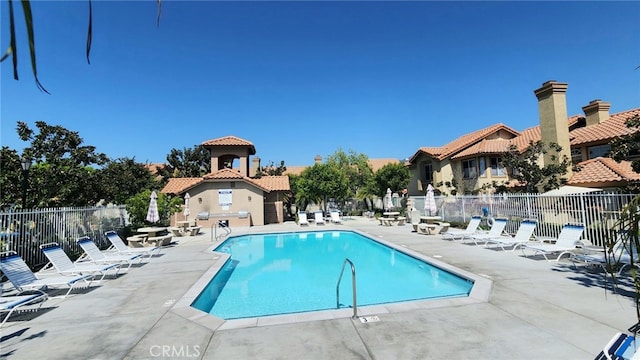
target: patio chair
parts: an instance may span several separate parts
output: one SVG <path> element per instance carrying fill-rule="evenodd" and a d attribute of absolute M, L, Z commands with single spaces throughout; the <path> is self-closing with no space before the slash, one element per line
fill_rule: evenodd
<path fill-rule="evenodd" d="M 512 247 L 512 251 L 515 251 L 518 247 L 530 242 L 534 232 L 537 225 L 537 220 L 533 219 L 524 219 L 521 223 L 515 235 L 516 236 L 507 236 L 493 237 L 485 239 L 485 246 L 492 244 L 501 247 L 504 252 L 505 246 Z"/>
<path fill-rule="evenodd" d="M 39 246 L 49 261 L 49 264 L 45 265 L 45 270 L 52 265 L 58 273 L 62 275 L 79 274 L 85 274 L 93 276 L 102 275 L 98 281 L 102 281 L 109 271 L 113 271 L 113 276 L 116 277 L 119 271 L 120 263 L 110 264 L 96 264 L 84 262 L 74 263 L 56 242 L 44 244 Z"/>
<path fill-rule="evenodd" d="M 84 237 L 76 240 L 83 250 L 85 258 L 88 258 L 92 262 L 100 264 L 101 263 L 113 263 L 128 264 L 127 270 L 131 267 L 136 258 L 140 263 L 143 259 L 142 254 L 118 254 L 120 253 L 106 251 L 106 252 L 101 251 L 96 245 L 90 237 Z"/>
<path fill-rule="evenodd" d="M 338 211 L 331 211 L 330 214 L 331 218 L 331 222 L 334 223 L 342 223 L 341 218 L 340 220 L 340 215 Z"/>
<path fill-rule="evenodd" d="M 302 211 L 298 212 L 298 223 L 300 226 L 304 226 L 304 225 L 308 226 L 309 225 L 309 221 L 308 221 L 306 212 Z"/>
<path fill-rule="evenodd" d="M 628 267 L 634 266 L 640 268 L 638 252 L 633 244 L 625 244 L 622 237 L 625 232 L 621 232 L 610 250 L 603 247 L 598 248 L 599 253 L 588 253 L 589 250 L 584 247 L 582 253 L 572 252 L 569 259 L 573 263 L 574 267 L 579 263 L 590 266 L 594 265 L 602 267 L 602 269 L 606 271 L 608 265 L 621 265 L 618 271 L 618 275 L 621 275 L 624 270 Z M 592 246 L 591 251 L 595 250 Z"/>
<path fill-rule="evenodd" d="M 450 228 L 445 232 L 441 234 L 443 239 L 452 240 L 463 240 L 477 233 L 477 230 L 481 222 L 481 216 L 472 216 L 472 217 L 467 226 L 464 230 Z M 419 216 L 417 220 L 419 223 Z"/>
<path fill-rule="evenodd" d="M 318 211 L 314 212 L 314 218 L 316 225 L 324 225 L 325 223 L 324 216 L 322 211 Z"/>
<path fill-rule="evenodd" d="M 555 253 L 560 253 L 555 261 L 559 261 L 562 256 L 576 249 L 584 230 L 584 225 L 580 224 L 573 224 L 569 223 L 564 225 L 554 244 L 542 243 L 535 243 L 525 244 L 520 247 L 522 250 L 524 256 L 526 257 L 525 248 L 534 251 L 534 255 L 541 254 L 544 256 L 545 260 L 549 261 L 547 255 Z"/>
<path fill-rule="evenodd" d="M 594 358 L 597 360 L 631 359 L 635 359 L 637 350 L 636 341 L 634 336 L 618 332 L 611 339 L 605 346 L 601 352 Z"/>
<path fill-rule="evenodd" d="M 480 245 L 480 242 L 485 241 L 492 238 L 497 238 L 503 235 L 503 232 L 507 224 L 508 220 L 505 218 L 495 218 L 493 223 L 490 229 L 487 233 L 475 233 L 467 237 L 473 240 L 476 245 Z"/>
<path fill-rule="evenodd" d="M 150 258 L 152 255 L 160 253 L 161 248 L 160 246 L 150 247 L 138 247 L 134 248 L 127 246 L 124 242 L 115 231 L 106 231 L 105 235 L 112 245 L 112 249 L 121 254 L 127 254 L 132 255 L 139 254 L 144 256 L 145 255 Z"/>
<path fill-rule="evenodd" d="M 91 284 L 93 276 L 85 274 L 81 275 L 64 275 L 40 277 L 33 273 L 21 257 L 14 251 L 0 253 L 0 269 L 13 285 L 15 289 L 21 292 L 31 290 L 49 289 L 51 287 L 68 287 L 68 291 L 62 298 L 68 296 L 72 289 L 78 284 L 85 283 L 87 287 Z"/>
<path fill-rule="evenodd" d="M 22 307 L 33 304 L 40 303 L 36 309 L 30 309 L 26 311 L 39 310 L 49 296 L 47 294 L 39 290 L 35 290 L 35 293 L 31 294 L 21 294 L 5 296 L 0 297 L 0 313 L 7 313 L 0 324 L 0 328 L 4 325 L 12 314 L 17 311 L 19 312 L 23 310 Z"/>

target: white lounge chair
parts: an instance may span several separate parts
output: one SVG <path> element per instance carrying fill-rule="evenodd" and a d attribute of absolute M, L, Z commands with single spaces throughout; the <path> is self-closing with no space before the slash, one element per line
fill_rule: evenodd
<path fill-rule="evenodd" d="M 324 225 L 325 223 L 324 217 L 322 211 L 317 211 L 315 212 L 314 213 L 314 220 L 316 224 L 317 225 Z"/>
<path fill-rule="evenodd" d="M 442 238 L 449 240 L 462 240 L 476 234 L 478 230 L 477 230 L 481 222 L 481 216 L 472 216 L 465 230 L 455 229 L 449 228 L 446 232 L 442 233 Z M 413 223 L 413 214 L 412 216 L 412 225 Z M 417 220 L 419 223 L 419 215 Z"/>
<path fill-rule="evenodd" d="M 137 254 L 145 255 L 149 257 L 155 254 L 160 254 L 161 246 L 149 247 L 144 247 L 132 248 L 127 246 L 115 231 L 106 231 L 105 235 L 112 245 L 112 249 L 121 254 L 128 254 L 132 255 Z"/>
<path fill-rule="evenodd" d="M 338 211 L 331 211 L 330 214 L 331 218 L 331 222 L 334 223 L 342 223 L 341 218 L 340 220 L 340 215 Z"/>
<path fill-rule="evenodd" d="M 299 212 L 298 213 L 298 224 L 301 226 L 308 226 L 309 224 L 309 223 L 306 212 L 302 211 L 301 211 Z"/>
<path fill-rule="evenodd" d="M 525 244 L 520 247 L 522 250 L 524 256 L 527 256 L 524 249 L 529 249 L 534 251 L 534 255 L 541 253 L 548 262 L 547 254 L 559 253 L 559 254 L 556 260 L 557 262 L 563 255 L 567 254 L 576 249 L 585 227 L 581 224 L 569 224 L 564 225 L 554 244 L 542 243 L 535 243 Z"/>
<path fill-rule="evenodd" d="M 20 294 L 16 295 L 4 296 L 0 297 L 0 313 L 7 313 L 4 318 L 0 324 L 0 329 L 5 323 L 14 312 L 22 310 L 21 307 L 29 305 L 39 303 L 39 306 L 34 310 L 40 309 L 48 297 L 47 294 L 39 290 L 35 290 L 35 293 L 31 294 Z"/>
<path fill-rule="evenodd" d="M 15 289 L 21 292 L 29 290 L 33 290 L 48 289 L 52 287 L 68 287 L 68 292 L 62 297 L 66 297 L 77 284 L 85 283 L 88 288 L 92 281 L 92 275 L 66 275 L 39 277 L 34 274 L 21 257 L 14 251 L 0 253 L 0 269 L 12 284 Z"/>
<path fill-rule="evenodd" d="M 606 270 L 607 264 L 620 266 L 618 273 L 619 276 L 628 267 L 634 266 L 640 268 L 638 252 L 632 244 L 625 244 L 620 236 L 610 249 L 600 248 L 601 252 L 595 253 L 588 253 L 584 250 L 582 254 L 575 252 L 571 253 L 570 258 L 574 265 L 581 263 L 587 265 L 596 265 L 601 267 Z M 632 252 L 628 250 L 632 248 Z"/>
<path fill-rule="evenodd" d="M 476 245 L 491 238 L 496 238 L 502 236 L 508 221 L 506 218 L 495 218 L 493 223 L 488 233 L 482 234 L 473 234 L 468 237 L 473 240 Z"/>
<path fill-rule="evenodd" d="M 62 275 L 81 274 L 85 274 L 93 276 L 102 275 L 99 281 L 103 280 L 109 271 L 113 272 L 114 277 L 118 275 L 120 264 L 118 263 L 110 264 L 78 263 L 74 263 L 57 243 L 49 243 L 47 244 L 40 245 L 40 248 L 48 259 L 50 263 L 44 266 L 45 271 L 49 266 L 53 266 L 58 273 Z"/>
<path fill-rule="evenodd" d="M 490 244 L 494 244 L 502 248 L 503 252 L 505 250 L 505 246 L 512 247 L 512 251 L 515 251 L 518 247 L 530 242 L 534 232 L 537 225 L 537 221 L 533 219 L 524 219 L 521 223 L 515 236 L 506 236 L 494 237 L 485 239 L 485 246 Z"/>
<path fill-rule="evenodd" d="M 101 263 L 115 263 L 128 264 L 127 271 L 136 259 L 140 262 L 143 260 L 142 254 L 121 254 L 113 252 L 103 252 L 98 248 L 91 238 L 87 237 L 84 237 L 76 240 L 83 250 L 87 258 L 92 262 L 100 264 Z"/>

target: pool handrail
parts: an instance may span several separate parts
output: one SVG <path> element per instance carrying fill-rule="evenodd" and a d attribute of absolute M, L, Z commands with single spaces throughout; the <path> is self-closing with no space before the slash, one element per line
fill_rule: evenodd
<path fill-rule="evenodd" d="M 356 283 L 356 274 L 355 267 L 353 263 L 349 258 L 345 258 L 342 267 L 336 288 L 336 308 L 340 308 L 339 297 L 339 287 L 347 261 L 351 265 L 352 279 L 352 285 L 353 305 L 354 313 L 352 319 L 358 319 L 357 312 L 357 306 Z"/>

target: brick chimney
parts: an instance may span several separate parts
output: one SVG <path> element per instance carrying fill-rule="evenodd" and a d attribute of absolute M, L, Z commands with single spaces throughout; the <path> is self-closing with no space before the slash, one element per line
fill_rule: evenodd
<path fill-rule="evenodd" d="M 252 159 L 252 165 L 250 171 L 250 177 L 255 177 L 256 173 L 260 166 L 260 158 L 256 156 L 255 155 Z"/>
<path fill-rule="evenodd" d="M 541 136 L 543 142 L 547 146 L 552 142 L 561 146 L 562 150 L 558 155 L 559 160 L 564 156 L 571 160 L 571 154 L 566 99 L 567 83 L 560 83 L 554 80 L 550 80 L 542 84 L 542 87 L 534 91 L 538 101 Z M 551 156 L 555 154 L 551 153 L 544 154 L 543 160 L 545 165 L 552 162 Z M 568 179 L 571 175 L 571 169 L 569 168 L 566 176 Z"/>
<path fill-rule="evenodd" d="M 609 119 L 610 116 L 609 111 L 611 104 L 603 101 L 599 99 L 594 100 L 590 101 L 588 105 L 581 107 L 584 113 L 586 118 L 586 126 L 589 126 L 601 123 Z"/>
<path fill-rule="evenodd" d="M 316 155 L 314 158 L 314 160 L 316 164 L 320 164 L 322 161 L 322 157 L 320 155 Z"/>

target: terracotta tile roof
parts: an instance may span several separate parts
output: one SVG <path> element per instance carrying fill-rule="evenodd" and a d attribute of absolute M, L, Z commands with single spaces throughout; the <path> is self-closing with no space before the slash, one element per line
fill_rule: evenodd
<path fill-rule="evenodd" d="M 618 113 L 611 115 L 609 119 L 601 123 L 576 129 L 571 132 L 571 146 L 578 145 L 601 142 L 610 140 L 619 136 L 625 135 L 639 131 L 638 129 L 631 129 L 626 126 L 625 122 L 627 119 L 636 115 L 640 115 L 640 108 Z"/>
<path fill-rule="evenodd" d="M 478 143 L 464 150 L 452 157 L 452 159 L 458 159 L 475 155 L 486 154 L 492 154 L 503 153 L 508 149 L 509 145 L 514 144 L 521 153 L 529 147 L 530 142 L 536 142 L 541 140 L 541 135 L 540 126 L 538 125 L 524 130 L 515 137 L 509 140 L 501 139 L 485 139 Z M 568 126 L 572 126 L 577 124 L 579 120 L 585 118 L 579 114 L 568 118 Z M 505 146 L 505 140 L 507 143 Z"/>
<path fill-rule="evenodd" d="M 410 159 L 409 162 L 412 163 L 421 154 L 426 154 L 434 157 L 439 160 L 443 160 L 490 136 L 491 135 L 503 130 L 515 136 L 520 135 L 517 131 L 504 124 L 499 123 L 464 135 L 441 147 L 420 148 Z"/>
<path fill-rule="evenodd" d="M 203 178 L 170 178 L 168 182 L 161 191 L 162 193 L 179 194 L 207 180 L 242 180 L 264 191 L 285 191 L 290 190 L 289 180 L 287 176 L 269 176 L 258 179 L 254 179 L 241 175 L 238 171 L 230 169 L 223 169 L 216 172 L 205 175 Z"/>
<path fill-rule="evenodd" d="M 189 189 L 202 182 L 204 180 L 201 178 L 170 178 L 167 183 L 161 191 L 162 193 L 173 194 L 179 194 Z"/>
<path fill-rule="evenodd" d="M 287 174 L 295 175 L 299 175 L 309 166 L 288 166 L 287 164 L 286 169 L 286 171 L 284 171 L 284 175 L 289 175 Z"/>
<path fill-rule="evenodd" d="M 375 172 L 386 165 L 395 163 L 399 163 L 402 162 L 398 159 L 392 158 L 381 158 L 379 159 L 369 159 L 368 162 L 369 166 L 372 168 L 373 172 Z"/>
<path fill-rule="evenodd" d="M 541 140 L 541 133 L 540 126 L 536 126 L 523 130 L 520 135 L 510 141 L 517 147 L 518 151 L 522 152 L 527 149 L 532 141 L 536 142 Z"/>
<path fill-rule="evenodd" d="M 369 159 L 368 162 L 369 166 L 371 167 L 373 172 L 375 172 L 384 166 L 391 163 L 401 163 L 402 161 L 398 159 L 392 158 L 379 158 L 377 159 Z M 286 175 L 300 175 L 303 171 L 309 167 L 314 165 L 310 165 L 308 166 L 286 166 L 287 170 L 283 173 Z"/>
<path fill-rule="evenodd" d="M 257 153 L 255 149 L 254 144 L 247 140 L 234 136 L 226 136 L 219 138 L 213 139 L 202 142 L 201 145 L 206 147 L 219 146 L 246 146 L 250 148 L 250 154 L 253 155 Z"/>
<path fill-rule="evenodd" d="M 252 179 L 255 182 L 259 184 L 265 188 L 271 191 L 287 191 L 291 190 L 289 181 L 289 177 L 285 175 L 281 176 L 264 176 L 260 178 Z"/>
<path fill-rule="evenodd" d="M 164 167 L 166 165 L 163 163 L 148 163 L 144 164 L 145 167 L 146 168 L 153 174 L 157 174 L 159 169 Z"/>
<path fill-rule="evenodd" d="M 633 172 L 630 161 L 623 161 L 619 163 L 612 159 L 608 158 L 599 157 L 585 161 L 578 164 L 581 170 L 573 173 L 572 177 L 568 180 L 568 184 L 573 185 L 589 183 L 606 183 L 617 182 L 640 181 L 640 174 Z"/>
<path fill-rule="evenodd" d="M 460 159 L 466 157 L 482 154 L 494 154 L 503 153 L 507 151 L 511 143 L 511 139 L 484 139 L 451 157 L 451 159 Z"/>

